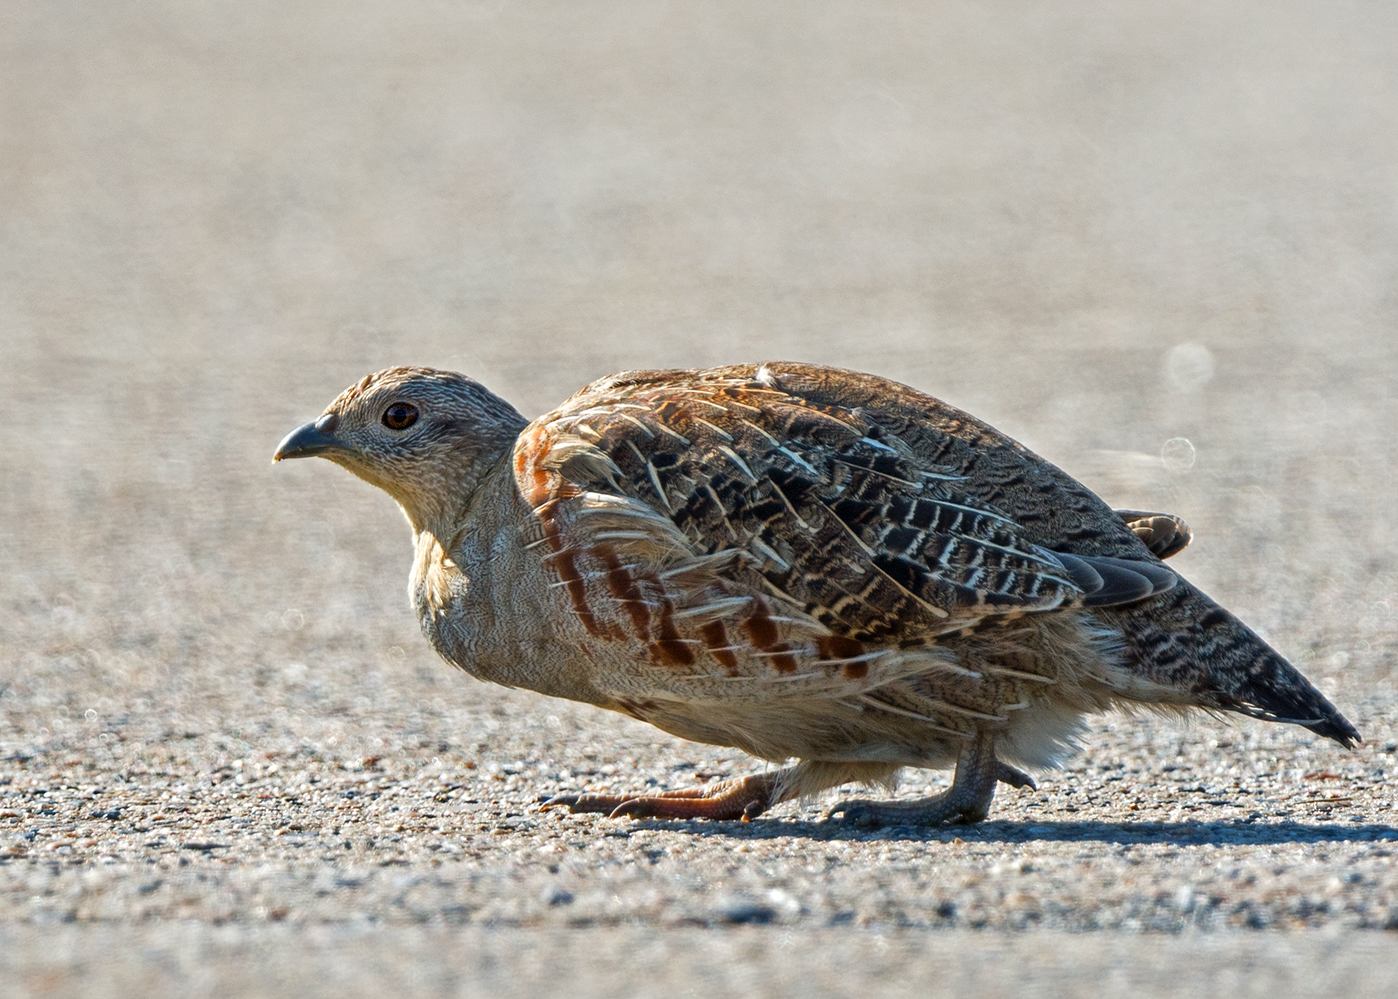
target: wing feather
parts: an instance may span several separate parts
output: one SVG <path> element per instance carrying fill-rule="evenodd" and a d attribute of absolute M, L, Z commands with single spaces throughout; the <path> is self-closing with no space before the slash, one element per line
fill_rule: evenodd
<path fill-rule="evenodd" d="M 872 710 L 869 693 L 891 713 L 932 714 L 960 732 L 966 719 L 1000 718 L 1000 687 L 1008 704 L 1020 698 L 1013 668 L 994 682 L 960 668 L 938 641 L 999 621 L 1118 599 L 1138 599 L 1175 578 L 1168 571 L 1132 572 L 1129 559 L 1102 560 L 1090 553 L 1062 558 L 1011 513 L 970 488 L 974 478 L 949 444 L 897 431 L 896 422 L 858 398 L 848 405 L 787 391 L 780 371 L 761 381 L 751 367 L 692 372 L 627 372 L 588 387 L 522 432 L 515 454 L 516 482 L 539 518 L 537 551 L 552 566 L 587 633 L 605 641 L 638 641 L 647 652 L 647 691 L 671 691 L 678 702 L 770 696 L 853 698 L 851 710 Z M 926 700 L 903 682 L 918 675 L 961 677 L 960 697 Z"/>

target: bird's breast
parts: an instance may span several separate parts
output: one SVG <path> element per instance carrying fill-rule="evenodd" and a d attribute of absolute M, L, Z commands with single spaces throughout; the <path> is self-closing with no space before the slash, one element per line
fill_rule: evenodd
<path fill-rule="evenodd" d="M 593 665 L 580 646 L 579 635 L 570 635 L 567 621 L 560 622 L 554 604 L 558 599 L 537 559 L 527 556 L 520 545 L 518 520 L 485 506 L 446 543 L 423 531 L 418 537 L 409 593 L 425 637 L 443 659 L 483 680 L 589 703 L 606 703 L 608 699 L 596 691 L 592 682 Z"/>

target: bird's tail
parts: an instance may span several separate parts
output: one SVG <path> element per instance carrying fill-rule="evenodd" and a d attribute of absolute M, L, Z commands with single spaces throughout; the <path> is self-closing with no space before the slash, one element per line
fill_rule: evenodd
<path fill-rule="evenodd" d="M 1237 618 L 1182 578 L 1175 588 L 1133 605 L 1095 611 L 1123 631 L 1126 658 L 1152 681 L 1180 692 L 1183 702 L 1207 708 L 1226 710 L 1265 720 L 1299 724 L 1350 749 L 1362 741 L 1358 730 L 1293 666 Z"/>

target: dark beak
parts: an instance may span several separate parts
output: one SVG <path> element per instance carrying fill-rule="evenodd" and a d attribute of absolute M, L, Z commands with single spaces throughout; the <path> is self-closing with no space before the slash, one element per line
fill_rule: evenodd
<path fill-rule="evenodd" d="M 332 434 L 339 419 L 333 414 L 327 414 L 313 423 L 309 423 L 300 427 L 285 437 L 278 446 L 273 458 L 273 462 L 293 458 L 300 458 L 321 455 L 334 451 L 346 451 L 350 448 Z"/>

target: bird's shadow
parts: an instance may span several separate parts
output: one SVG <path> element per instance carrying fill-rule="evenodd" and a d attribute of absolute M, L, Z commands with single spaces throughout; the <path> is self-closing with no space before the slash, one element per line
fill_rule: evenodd
<path fill-rule="evenodd" d="M 1381 824 L 1308 824 L 1293 822 L 1253 823 L 1243 821 L 1187 822 L 1043 822 L 986 821 L 973 825 L 931 827 L 897 826 L 869 828 L 833 821 L 768 820 L 748 822 L 663 821 L 650 819 L 607 834 L 622 837 L 639 830 L 667 830 L 701 837 L 740 840 L 762 840 L 798 837 L 816 841 L 902 841 L 951 843 L 958 840 L 966 843 L 1091 842 L 1118 845 L 1272 845 L 1296 843 L 1391 842 L 1398 846 L 1398 827 Z"/>

